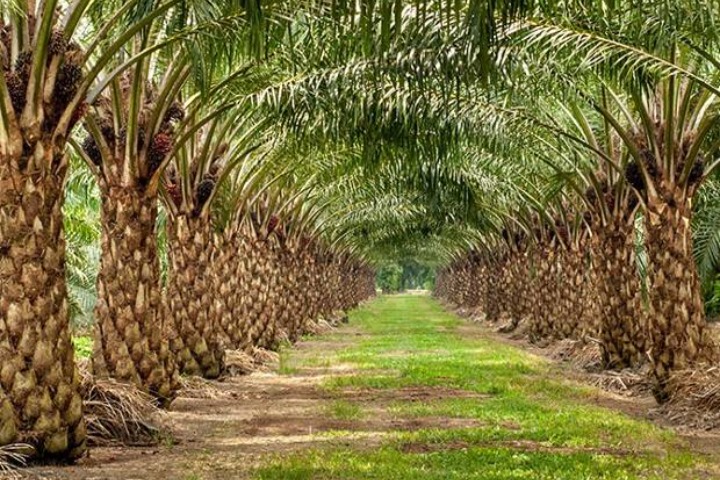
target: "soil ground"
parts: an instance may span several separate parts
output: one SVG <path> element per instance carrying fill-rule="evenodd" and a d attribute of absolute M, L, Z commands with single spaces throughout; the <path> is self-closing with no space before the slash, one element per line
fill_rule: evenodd
<path fill-rule="evenodd" d="M 680 432 L 652 423 L 652 400 L 648 397 L 625 398 L 582 384 L 582 376 L 499 337 L 489 329 L 446 313 L 429 297 L 411 295 L 382 297 L 350 315 L 350 324 L 320 336 L 304 340 L 280 354 L 280 362 L 267 371 L 212 383 L 209 398 L 178 398 L 167 414 L 176 440 L 151 447 L 96 447 L 73 467 L 30 467 L 22 476 L 29 479 L 116 480 L 150 479 L 157 480 L 305 479 L 402 478 L 436 479 L 494 478 L 720 478 L 720 436 L 706 432 Z"/>

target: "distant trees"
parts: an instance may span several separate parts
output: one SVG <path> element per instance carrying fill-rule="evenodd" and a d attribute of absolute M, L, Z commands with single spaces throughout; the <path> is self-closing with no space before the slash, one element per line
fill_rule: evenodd
<path fill-rule="evenodd" d="M 430 289 L 434 283 L 434 269 L 427 265 L 422 264 L 414 260 L 410 259 L 405 261 L 389 263 L 378 270 L 376 281 L 377 287 L 381 289 L 384 293 L 390 293 L 401 292 L 410 289 Z"/>

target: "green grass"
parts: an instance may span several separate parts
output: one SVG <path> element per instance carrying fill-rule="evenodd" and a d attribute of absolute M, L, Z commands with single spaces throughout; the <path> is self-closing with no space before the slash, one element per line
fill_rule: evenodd
<path fill-rule="evenodd" d="M 292 375 L 297 373 L 297 368 L 290 364 L 290 347 L 284 344 L 279 347 L 278 353 L 279 363 L 277 372 L 282 375 Z"/>
<path fill-rule="evenodd" d="M 332 418 L 339 420 L 355 420 L 363 418 L 364 414 L 362 408 L 359 404 L 343 400 L 335 400 L 328 405 L 325 413 Z"/>
<path fill-rule="evenodd" d="M 697 478 L 705 460 L 688 452 L 683 442 L 671 432 L 615 411 L 591 405 L 588 399 L 597 391 L 566 380 L 545 360 L 513 347 L 459 329 L 465 321 L 445 312 L 431 298 L 419 296 L 391 296 L 381 298 L 351 314 L 351 325 L 368 333 L 359 344 L 333 352 L 318 351 L 316 357 L 306 355 L 292 363 L 296 367 L 334 363 L 353 364 L 356 368 L 352 374 L 333 377 L 323 386 L 331 393 L 339 393 L 346 389 L 391 389 L 431 387 L 442 389 L 446 393 L 426 402 L 395 400 L 385 407 L 394 418 L 449 418 L 474 420 L 465 428 L 421 428 L 416 431 L 393 431 L 380 446 L 373 448 L 361 445 L 311 450 L 272 458 L 254 473 L 257 479 L 592 479 L 674 479 Z M 328 414 L 336 418 L 355 419 L 362 413 L 362 405 L 337 400 L 328 405 Z M 324 338 L 344 336 L 342 330 Z"/>
<path fill-rule="evenodd" d="M 86 359 L 91 357 L 93 349 L 93 340 L 91 336 L 74 336 L 72 339 L 76 357 L 78 359 Z"/>

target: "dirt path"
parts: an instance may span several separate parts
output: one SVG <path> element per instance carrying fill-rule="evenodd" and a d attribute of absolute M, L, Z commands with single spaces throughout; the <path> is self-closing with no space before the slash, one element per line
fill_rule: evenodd
<path fill-rule="evenodd" d="M 88 457 L 72 467 L 37 467 L 27 470 L 27 479 L 118 480 L 152 479 L 157 480 L 223 480 L 247 478 L 248 472 L 257 465 L 260 457 L 269 453 L 281 454 L 285 452 L 332 444 L 360 441 L 366 445 L 382 437 L 382 425 L 368 425 L 355 434 L 322 438 L 317 433 L 351 427 L 350 423 L 329 419 L 324 413 L 328 404 L 336 399 L 318 386 L 330 376 L 352 374 L 348 366 L 335 365 L 294 371 L 292 375 L 281 375 L 272 371 L 254 373 L 246 376 L 230 378 L 222 382 L 213 382 L 216 391 L 209 394 L 216 398 L 177 398 L 167 415 L 177 443 L 147 448 L 92 448 Z M 299 359 L 306 355 L 313 355 L 318 351 L 330 352 L 346 347 L 346 342 L 315 341 L 298 343 L 293 356 Z M 356 332 L 350 327 L 344 327 L 350 337 L 362 337 L 362 333 Z M 277 365 L 271 365 L 270 370 L 277 370 Z"/>
<path fill-rule="evenodd" d="M 353 366 L 337 364 L 324 366 L 293 368 L 292 374 L 277 374 L 278 365 L 268 365 L 270 370 L 210 383 L 215 391 L 208 394 L 213 398 L 177 398 L 167 415 L 176 443 L 149 447 L 103 447 L 91 449 L 89 455 L 74 466 L 60 467 L 35 467 L 25 471 L 24 478 L 41 480 L 133 480 L 137 479 L 170 480 L 221 480 L 249 478 L 248 474 L 268 454 L 281 454 L 304 449 L 353 445 L 368 448 L 377 445 L 391 431 L 416 430 L 422 428 L 452 428 L 477 425 L 471 420 L 441 418 L 397 419 L 387 413 L 383 407 L 395 401 L 420 402 L 447 398 L 480 397 L 461 390 L 422 387 L 377 391 L 366 389 L 348 389 L 342 392 L 329 392 L 321 387 L 322 382 L 334 377 L 354 375 Z M 343 341 L 316 340 L 297 343 L 292 353 L 294 363 L 303 363 L 304 357 L 315 358 L 323 354 L 329 355 L 365 338 L 369 335 L 351 327 L 342 327 Z M 326 414 L 333 404 L 346 399 L 362 402 L 367 409 L 374 410 L 372 417 L 364 419 L 334 419 Z M 325 432 L 333 432 L 331 436 L 323 437 Z"/>
<path fill-rule="evenodd" d="M 433 414 L 422 416 L 398 416 L 391 407 L 400 403 L 408 408 L 464 399 L 481 404 L 492 395 L 449 386 L 432 380 L 429 385 L 412 385 L 388 388 L 373 388 L 363 384 L 335 389 L 323 388 L 328 381 L 351 378 L 358 374 L 368 375 L 368 369 L 358 370 L 358 365 L 337 361 L 342 353 L 378 335 L 352 325 L 341 327 L 335 334 L 300 343 L 291 350 L 291 358 L 267 371 L 214 383 L 213 398 L 178 398 L 168 414 L 177 442 L 149 448 L 93 448 L 88 456 L 72 467 L 37 467 L 27 470 L 24 479 L 103 480 L 228 480 L 249 478 L 253 470 L 273 457 L 314 449 L 350 448 L 369 452 L 397 433 L 431 430 L 460 431 L 464 429 L 501 428 L 508 432 L 520 431 L 521 427 L 511 420 L 499 420 L 491 426 L 484 420 L 453 415 Z M 586 448 L 568 449 L 521 439 L 484 442 L 475 445 L 494 445 L 499 448 L 546 453 L 609 453 L 620 457 L 627 454 L 622 448 Z M 633 416 L 645 418 L 647 403 L 614 397 L 598 391 L 596 395 L 587 399 L 588 403 L 625 411 Z M 467 449 L 467 440 L 454 440 L 444 445 L 408 442 L 400 447 L 402 454 L 420 454 L 447 449 Z M 502 341 L 483 327 L 464 322 L 451 334 L 486 342 Z M 696 435 L 690 443 L 712 459 L 713 464 L 720 463 L 720 446 L 715 436 Z M 382 355 L 389 359 L 419 354 L 414 348 L 389 350 Z M 393 371 L 373 371 L 379 377 L 396 375 Z M 363 415 L 355 415 L 354 406 L 362 407 Z M 562 383 L 561 373 L 555 372 L 556 380 Z M 438 327 L 436 332 L 441 333 L 445 327 Z M 351 478 L 334 476 L 321 478 Z"/>

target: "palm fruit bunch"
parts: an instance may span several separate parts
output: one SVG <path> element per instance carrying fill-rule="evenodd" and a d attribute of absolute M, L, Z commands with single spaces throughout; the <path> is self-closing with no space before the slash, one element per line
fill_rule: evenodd
<path fill-rule="evenodd" d="M 651 179 L 656 180 L 660 172 L 659 172 L 655 153 L 649 145 L 646 136 L 641 132 L 636 132 L 633 136 L 637 149 L 640 153 L 640 160 Z M 662 130 L 660 126 L 656 127 Z"/>
<path fill-rule="evenodd" d="M 268 223 L 268 235 L 272 234 L 276 229 L 280 223 L 280 220 L 278 216 L 274 215 L 272 215 L 269 220 Z"/>
<path fill-rule="evenodd" d="M 212 195 L 215 188 L 216 183 L 214 178 L 210 175 L 206 175 L 200 182 L 196 188 L 194 212 L 195 215 L 199 215 L 202 211 L 203 208 Z"/>
<path fill-rule="evenodd" d="M 171 151 L 173 147 L 173 139 L 170 133 L 165 131 L 161 131 L 153 138 L 148 150 L 147 156 L 148 168 L 148 174 L 150 175 L 156 171 L 162 163 L 165 158 Z"/>
<path fill-rule="evenodd" d="M 185 116 L 185 111 L 182 104 L 179 101 L 175 101 L 168 107 L 166 111 L 163 119 L 163 123 L 170 123 L 183 120 Z"/>
<path fill-rule="evenodd" d="M 625 168 L 624 175 L 625 179 L 629 185 L 639 191 L 643 191 L 645 188 L 645 184 L 643 176 L 640 167 L 636 161 L 631 161 L 627 163 Z"/>
<path fill-rule="evenodd" d="M 26 92 L 29 80 L 32 59 L 32 55 L 30 51 L 24 51 L 19 54 L 10 70 L 5 72 L 6 76 L 6 83 L 13 107 L 17 115 L 21 113 L 25 106 L 26 100 Z M 7 51 L 10 52 L 9 48 Z"/>
<path fill-rule="evenodd" d="M 691 154 L 691 150 L 696 140 L 695 135 L 691 135 L 684 138 L 677 154 L 678 161 L 676 173 L 679 177 L 684 171 L 688 161 L 692 161 L 692 165 L 688 174 L 687 180 L 689 185 L 694 186 L 700 181 L 704 173 L 705 167 L 705 163 L 704 158 L 700 155 L 696 155 L 695 158 L 689 158 Z"/>
<path fill-rule="evenodd" d="M 172 163 L 165 169 L 164 176 L 164 187 L 169 197 L 175 206 L 179 208 L 182 203 L 182 192 L 179 183 L 176 167 Z"/>
<path fill-rule="evenodd" d="M 91 135 L 87 135 L 83 142 L 82 147 L 83 150 L 93 163 L 98 167 L 102 167 L 103 161 L 102 152 L 94 137 Z M 116 143 L 116 138 L 113 126 L 111 121 L 107 119 L 103 119 L 99 125 L 99 129 L 107 146 L 111 151 L 114 150 Z"/>
<path fill-rule="evenodd" d="M 161 166 L 163 162 L 173 149 L 174 143 L 174 130 L 175 123 L 182 120 L 185 116 L 185 112 L 182 104 L 178 101 L 174 101 L 166 110 L 158 132 L 153 137 L 147 146 L 146 159 L 146 168 L 144 174 L 145 180 L 149 180 Z M 153 93 L 155 88 L 149 88 L 147 97 L 151 100 L 150 105 L 155 99 Z M 141 149 L 145 146 L 144 128 L 141 127 L 143 136 L 140 144 L 138 148 Z"/>
<path fill-rule="evenodd" d="M 694 185 L 700 181 L 704 174 L 705 168 L 704 162 L 701 157 L 697 157 L 694 161 L 688 176 L 688 181 L 690 185 Z"/>
<path fill-rule="evenodd" d="M 45 105 L 44 130 L 51 131 L 56 127 L 62 115 L 76 94 L 83 79 L 83 72 L 81 67 L 82 55 L 79 45 L 68 41 L 61 30 L 54 30 L 51 35 L 48 45 L 48 51 L 45 78 L 54 78 L 51 102 Z M 0 31 L 0 44 L 4 74 L 14 112 L 18 115 L 24 110 L 27 99 L 27 91 L 33 63 L 33 50 L 27 50 L 20 52 L 12 62 L 11 56 L 14 31 L 11 26 L 1 26 Z M 69 129 L 73 127 L 86 111 L 86 105 L 81 101 L 72 113 Z M 31 37 L 35 30 L 30 29 Z"/>

